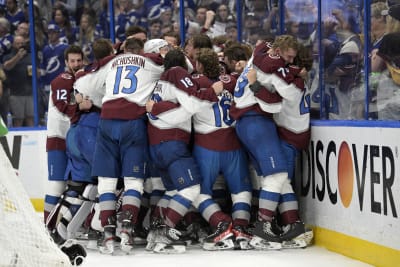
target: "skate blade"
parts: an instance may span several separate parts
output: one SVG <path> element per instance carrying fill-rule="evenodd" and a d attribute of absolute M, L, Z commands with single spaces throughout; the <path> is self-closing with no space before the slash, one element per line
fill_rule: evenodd
<path fill-rule="evenodd" d="M 130 242 L 131 238 L 128 233 L 121 233 L 120 236 L 121 240 L 120 245 L 120 249 L 124 252 L 129 254 L 131 251 L 133 247 L 132 243 Z"/>
<path fill-rule="evenodd" d="M 291 240 L 283 241 L 282 243 L 282 247 L 286 249 L 289 248 L 303 248 L 307 247 L 311 242 L 313 237 L 313 233 L 312 231 L 308 231 L 304 233 Z"/>
<path fill-rule="evenodd" d="M 235 243 L 235 250 L 251 250 L 255 248 L 249 244 L 249 241 L 251 240 L 236 240 Z"/>
<path fill-rule="evenodd" d="M 186 251 L 186 247 L 183 245 L 171 245 L 163 243 L 156 243 L 154 248 L 153 251 L 153 252 L 163 254 L 178 254 L 183 253 Z"/>
<path fill-rule="evenodd" d="M 232 239 L 226 239 L 224 240 L 219 241 L 216 243 L 204 243 L 203 245 L 203 249 L 208 251 L 225 250 L 233 249 L 235 247 Z"/>
<path fill-rule="evenodd" d="M 253 247 L 258 250 L 278 250 L 282 249 L 282 244 L 277 242 L 270 242 L 263 239 L 259 237 L 255 236 L 250 240 L 249 244 Z"/>
<path fill-rule="evenodd" d="M 306 232 L 304 234 L 304 240 L 306 241 L 307 245 L 308 246 L 312 245 L 313 239 L 313 230 L 311 229 L 306 229 Z"/>
<path fill-rule="evenodd" d="M 307 247 L 307 242 L 305 240 L 301 239 L 296 239 L 288 241 L 283 241 L 282 244 L 282 248 L 284 249 L 288 249 L 303 248 Z"/>
<path fill-rule="evenodd" d="M 154 231 L 150 231 L 146 239 L 146 245 L 145 249 L 149 251 L 152 251 L 153 250 L 155 245 L 155 241 L 156 235 Z"/>
<path fill-rule="evenodd" d="M 90 241 L 94 240 L 96 241 L 101 237 L 98 235 L 93 235 L 93 234 L 91 235 L 87 233 L 82 232 L 78 232 L 77 234 L 76 232 L 74 239 L 78 240 L 79 241 Z"/>
<path fill-rule="evenodd" d="M 98 248 L 100 253 L 105 254 L 113 254 L 114 250 L 114 240 L 109 240 L 104 243 L 104 246 L 99 246 Z"/>
<path fill-rule="evenodd" d="M 156 243 L 154 242 L 148 242 L 145 248 L 145 250 L 149 251 L 153 251 L 156 245 Z"/>

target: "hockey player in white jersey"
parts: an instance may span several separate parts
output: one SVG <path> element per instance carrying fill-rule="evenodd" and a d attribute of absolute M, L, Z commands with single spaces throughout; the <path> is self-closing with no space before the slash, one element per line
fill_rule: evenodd
<path fill-rule="evenodd" d="M 292 63 L 297 53 L 297 40 L 290 35 L 283 35 L 276 38 L 273 45 L 276 53 L 268 54 L 269 46 L 264 42 L 255 48 L 251 59 L 239 78 L 234 93 L 234 104 L 231 108 L 231 116 L 237 120 L 236 129 L 237 134 L 247 151 L 254 167 L 260 177 L 260 188 L 258 217 L 250 244 L 261 249 L 278 249 L 282 247 L 280 237 L 271 232 L 271 223 L 278 205 L 281 192 L 284 184 L 288 178 L 287 160 L 282 149 L 272 114 L 280 112 L 282 107 L 282 99 L 293 92 L 288 80 L 290 77 L 285 68 L 288 63 Z M 256 67 L 262 70 L 267 76 L 270 84 L 267 88 L 279 87 L 280 92 L 272 92 L 272 90 L 261 90 L 254 95 L 246 75 L 251 67 Z"/>
<path fill-rule="evenodd" d="M 294 171 L 297 154 L 303 149 L 307 148 L 310 139 L 309 110 L 309 101 L 310 95 L 305 85 L 305 81 L 307 74 L 307 70 L 311 68 L 312 62 L 312 58 L 309 54 L 307 48 L 300 45 L 298 47 L 298 53 L 293 64 L 285 67 L 286 78 L 285 81 L 290 84 L 285 83 L 281 86 L 272 87 L 270 81 L 270 74 L 264 72 L 256 66 L 250 70 L 247 76 L 251 85 L 250 89 L 256 94 L 263 90 L 282 90 L 290 88 L 290 92 L 281 94 L 287 97 L 282 99 L 281 106 L 281 111 L 273 114 L 273 118 L 277 126 L 278 135 L 281 140 L 281 146 L 287 161 L 288 179 L 284 182 L 280 193 L 279 204 L 279 212 L 280 220 L 283 225 L 283 231 L 279 233 L 283 248 L 306 247 L 312 237 L 312 231 L 306 231 L 304 225 L 299 216 L 297 199 L 294 192 L 291 182 L 294 178 Z M 255 75 L 257 72 L 257 82 Z M 267 52 L 273 54 L 273 51 Z"/>
<path fill-rule="evenodd" d="M 235 249 L 235 241 L 238 248 L 249 248 L 248 242 L 252 236 L 246 230 L 250 218 L 251 186 L 248 171 L 247 158 L 233 127 L 234 121 L 229 115 L 229 111 L 233 98 L 232 94 L 237 80 L 229 74 L 220 75 L 220 66 L 217 54 L 210 48 L 201 48 L 197 54 L 196 61 L 196 68 L 200 74 L 192 75 L 193 79 L 203 88 L 208 88 L 216 79 L 224 83 L 224 90 L 218 97 L 218 101 L 210 104 L 209 106 L 194 114 L 193 121 L 195 133 L 193 154 L 199 166 L 202 177 L 200 195 L 196 201 L 195 205 L 214 231 L 211 235 L 204 239 L 203 248 L 207 250 Z M 224 213 L 212 197 L 213 193 L 213 186 L 219 174 L 223 175 L 226 184 L 231 194 L 232 202 L 232 215 Z"/>
<path fill-rule="evenodd" d="M 67 240 L 68 236 L 59 234 L 58 228 L 62 223 L 64 213 L 70 215 L 69 209 L 63 209 L 63 205 L 73 207 L 76 199 L 75 195 L 79 194 L 77 189 L 72 181 L 65 175 L 67 163 L 66 144 L 65 138 L 71 122 L 76 118 L 78 107 L 74 100 L 73 87 L 76 72 L 83 67 L 83 52 L 79 46 L 71 45 L 64 51 L 66 65 L 69 69 L 56 77 L 51 83 L 51 88 L 49 102 L 46 149 L 48 153 L 48 182 L 46 190 L 44 216 L 46 227 L 50 232 L 54 240 L 60 247 L 62 251 L 68 255 L 72 263 L 78 265 L 82 264 L 84 257 L 86 257 L 86 252 L 83 247 L 71 239 Z"/>
<path fill-rule="evenodd" d="M 124 191 L 122 200 L 121 215 L 119 219 L 121 223 L 121 248 L 126 251 L 130 251 L 133 242 L 132 235 L 138 217 L 145 175 L 146 163 L 148 159 L 148 146 L 146 124 L 147 119 L 145 105 L 151 94 L 155 85 L 164 69 L 162 65 L 162 57 L 158 54 L 143 54 L 143 42 L 134 38 L 126 39 L 124 48 L 125 53 L 112 58 L 96 71 L 94 84 L 105 84 L 105 88 L 100 118 L 92 169 L 92 176 L 98 176 L 98 184 L 101 225 L 104 229 L 104 234 L 99 246 L 101 252 L 109 254 L 113 253 L 116 234 L 116 190 L 118 178 L 123 178 L 124 184 Z"/>
<path fill-rule="evenodd" d="M 154 240 L 148 240 L 155 243 L 153 251 L 161 253 L 168 252 L 185 252 L 184 244 L 180 238 L 182 233 L 175 228 L 178 223 L 188 211 L 194 201 L 200 193 L 200 173 L 197 165 L 188 148 L 191 130 L 191 116 L 196 112 L 209 105 L 210 100 L 214 102 L 218 100 L 213 88 L 198 92 L 198 86 L 191 78 L 186 68 L 185 56 L 182 51 L 175 49 L 166 54 L 164 63 L 165 71 L 161 77 L 155 89 L 151 100 L 146 104 L 146 108 L 149 113 L 148 133 L 149 137 L 151 159 L 159 170 L 165 186 L 168 191 L 171 185 L 178 191 L 170 200 L 163 218 L 163 222 L 158 226 Z M 213 86 L 218 94 L 222 89 L 222 83 Z"/>
<path fill-rule="evenodd" d="M 49 99 L 46 147 L 48 158 L 48 182 L 46 185 L 46 189 L 44 213 L 44 220 L 48 229 L 51 231 L 54 229 L 58 212 L 54 209 L 66 187 L 66 183 L 65 172 L 67 163 L 66 146 L 65 138 L 70 125 L 70 119 L 75 116 L 78 109 L 73 97 L 73 84 L 75 81 L 75 74 L 83 65 L 83 53 L 80 47 L 76 46 L 69 46 L 65 51 L 65 62 L 68 70 L 57 76 L 51 83 L 51 87 Z M 49 218 L 50 213 L 55 214 Z"/>
<path fill-rule="evenodd" d="M 71 126 L 67 134 L 66 138 L 68 161 L 66 172 L 66 176 L 73 182 L 67 189 L 65 193 L 68 197 L 69 202 L 65 203 L 61 202 L 60 214 L 62 218 L 57 226 L 57 232 L 61 238 L 66 239 L 78 237 L 77 233 L 86 218 L 90 212 L 97 194 L 97 180 L 92 176 L 91 172 L 98 122 L 100 117 L 101 105 L 104 90 L 102 90 L 103 84 L 95 84 L 96 79 L 92 79 L 101 63 L 100 60 L 113 54 L 113 48 L 111 42 L 106 39 L 98 39 L 93 44 L 93 50 L 95 58 L 95 62 L 78 71 L 75 76 L 76 80 L 73 86 L 75 93 L 75 101 L 78 106 L 77 114 L 71 122 Z M 93 98 L 89 100 L 88 95 Z"/>

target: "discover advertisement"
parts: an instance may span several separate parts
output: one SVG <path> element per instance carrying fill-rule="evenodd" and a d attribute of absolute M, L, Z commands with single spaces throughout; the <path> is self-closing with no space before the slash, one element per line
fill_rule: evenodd
<path fill-rule="evenodd" d="M 296 181 L 297 192 L 300 197 L 300 203 L 304 221 L 309 224 L 335 231 L 398 250 L 400 250 L 400 179 L 399 142 L 400 128 L 348 127 L 313 127 L 309 150 L 302 154 L 301 175 Z"/>

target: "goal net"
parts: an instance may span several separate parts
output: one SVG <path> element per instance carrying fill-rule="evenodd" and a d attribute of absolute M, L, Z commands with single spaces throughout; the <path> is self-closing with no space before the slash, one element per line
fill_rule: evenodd
<path fill-rule="evenodd" d="M 69 259 L 51 239 L 45 228 L 44 224 L 34 209 L 31 203 L 27 193 L 19 179 L 16 175 L 1 145 L 0 146 L 0 266 L 16 266 L 38 267 L 42 266 L 46 267 L 55 266 L 71 266 Z"/>

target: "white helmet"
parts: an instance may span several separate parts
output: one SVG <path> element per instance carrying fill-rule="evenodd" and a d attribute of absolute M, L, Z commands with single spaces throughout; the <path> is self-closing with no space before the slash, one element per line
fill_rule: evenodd
<path fill-rule="evenodd" d="M 167 46 L 168 46 L 168 42 L 166 40 L 162 39 L 151 39 L 147 41 L 146 41 L 144 45 L 144 52 L 147 53 L 158 53 L 160 52 L 160 48 Z"/>

